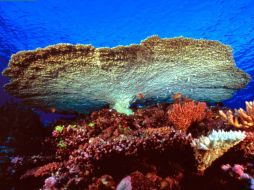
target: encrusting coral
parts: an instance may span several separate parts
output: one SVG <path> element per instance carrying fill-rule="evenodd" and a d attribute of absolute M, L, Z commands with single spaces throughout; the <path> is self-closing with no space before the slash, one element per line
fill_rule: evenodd
<path fill-rule="evenodd" d="M 136 109 L 133 115 L 128 116 L 109 109 L 104 109 L 94 112 L 89 115 L 82 115 L 72 121 L 60 121 L 56 123 L 52 134 L 50 147 L 55 150 L 55 154 L 48 155 L 48 151 L 37 155 L 13 157 L 9 170 L 16 180 L 8 183 L 14 185 L 17 190 L 21 187 L 28 189 L 82 189 L 95 190 L 104 189 L 110 190 L 127 188 L 128 189 L 152 189 L 167 190 L 171 189 L 176 190 L 187 190 L 196 188 L 204 190 L 209 189 L 232 189 L 232 185 L 224 180 L 231 180 L 227 177 L 221 177 L 222 173 L 220 167 L 223 163 L 240 163 L 248 162 L 253 164 L 254 152 L 253 131 L 247 131 L 231 129 L 220 119 L 218 111 L 221 107 L 214 107 L 188 99 L 182 98 L 171 104 L 159 104 L 143 109 Z M 185 105 L 194 110 L 183 109 L 178 113 L 188 118 L 192 116 L 186 114 L 196 110 L 203 119 L 194 119 L 195 122 L 188 122 L 188 130 L 179 130 L 169 116 L 176 107 L 181 108 Z M 191 135 L 195 130 L 195 138 Z M 208 189 L 206 183 L 210 185 Z"/>
<path fill-rule="evenodd" d="M 254 101 L 250 102 L 245 101 L 246 107 L 246 111 L 245 111 L 241 108 L 237 110 L 236 108 L 234 113 L 230 110 L 228 110 L 225 114 L 221 109 L 220 112 L 219 112 L 224 121 L 229 122 L 227 123 L 237 128 L 249 128 L 253 127 L 254 129 Z"/>
<path fill-rule="evenodd" d="M 33 51 L 22 51 L 12 55 L 8 68 L 2 74 L 11 78 L 11 82 L 5 86 L 6 90 L 13 95 L 20 98 L 25 102 L 33 106 L 49 110 L 51 109 L 63 112 L 72 112 L 87 113 L 99 109 L 108 105 L 121 113 L 130 114 L 134 113 L 128 108 L 136 99 L 138 94 L 142 93 L 148 102 L 167 101 L 172 94 L 179 92 L 193 99 L 201 101 L 219 102 L 231 97 L 237 89 L 245 86 L 250 79 L 250 76 L 239 69 L 235 67 L 231 48 L 217 41 L 201 40 L 180 37 L 178 38 L 166 38 L 162 39 L 157 36 L 151 36 L 137 45 L 123 46 L 119 46 L 112 48 L 95 48 L 90 45 L 83 45 L 59 44 L 37 49 Z M 219 77 L 224 80 L 218 80 Z"/>

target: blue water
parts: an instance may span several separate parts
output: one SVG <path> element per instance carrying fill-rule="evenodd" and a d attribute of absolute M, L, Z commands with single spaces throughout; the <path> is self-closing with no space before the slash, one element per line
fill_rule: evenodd
<path fill-rule="evenodd" d="M 206 0 L 138 0 L 74 0 L 28 0 L 24 1 L 20 0 L 0 0 L 0 72 L 6 67 L 11 54 L 21 50 L 27 50 L 62 42 L 69 43 L 77 43 L 92 44 L 96 47 L 106 46 L 127 45 L 133 43 L 138 43 L 143 39 L 150 35 L 157 34 L 161 37 L 173 37 L 180 36 L 218 40 L 233 47 L 234 51 L 234 56 L 237 66 L 239 67 L 254 77 L 254 0 Z M 249 100 L 254 100 L 254 81 L 252 80 L 249 84 L 246 89 L 240 90 L 232 99 L 225 101 L 225 104 L 232 107 L 244 106 L 244 101 Z M 8 80 L 1 76 L 0 81 L 0 104 L 1 104 L 12 98 L 4 92 L 2 87 Z"/>

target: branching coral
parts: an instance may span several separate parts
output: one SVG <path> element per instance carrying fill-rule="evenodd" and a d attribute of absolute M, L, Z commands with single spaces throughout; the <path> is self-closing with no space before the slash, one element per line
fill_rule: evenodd
<path fill-rule="evenodd" d="M 206 115 L 206 111 L 207 107 L 206 108 L 206 103 L 202 102 L 195 103 L 194 101 L 189 101 L 187 102 L 183 102 L 183 104 L 173 104 L 171 109 L 168 112 L 168 117 L 170 122 L 172 122 L 175 128 L 180 130 L 187 131 L 190 126 L 195 122 L 199 122 L 203 120 L 204 119 Z"/>
<path fill-rule="evenodd" d="M 250 128 L 254 127 L 254 101 L 250 102 L 247 102 L 246 100 L 246 111 L 245 111 L 241 108 L 237 110 L 237 108 L 234 113 L 230 110 L 229 110 L 225 113 L 221 110 L 220 109 L 219 113 L 224 121 L 225 121 L 229 124 L 237 128 Z"/>

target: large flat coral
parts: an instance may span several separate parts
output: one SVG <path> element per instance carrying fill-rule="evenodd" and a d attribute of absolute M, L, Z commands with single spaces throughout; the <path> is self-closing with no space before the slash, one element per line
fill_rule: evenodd
<path fill-rule="evenodd" d="M 11 78 L 11 82 L 5 87 L 7 91 L 15 96 L 22 98 L 25 102 L 34 106 L 47 109 L 53 107 L 60 111 L 66 111 L 87 112 L 108 105 L 120 112 L 130 114 L 129 104 L 135 99 L 137 94 L 142 93 L 146 99 L 155 101 L 168 99 L 174 93 L 179 92 L 196 100 L 218 102 L 230 98 L 235 91 L 248 83 L 249 79 L 248 75 L 236 67 L 232 55 L 232 49 L 228 46 L 222 44 L 217 41 L 197 40 L 183 37 L 168 39 L 169 38 L 162 39 L 157 36 L 153 36 L 143 40 L 140 45 L 121 46 L 110 48 L 95 48 L 90 45 L 82 45 L 60 44 L 37 49 L 33 51 L 23 51 L 13 55 L 9 63 L 9 67 L 4 71 L 4 75 Z"/>

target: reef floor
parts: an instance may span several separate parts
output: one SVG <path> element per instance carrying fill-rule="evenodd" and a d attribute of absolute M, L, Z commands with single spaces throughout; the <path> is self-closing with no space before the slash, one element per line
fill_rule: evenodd
<path fill-rule="evenodd" d="M 246 110 L 241 109 L 233 111 L 219 104 L 215 105 L 208 105 L 203 102 L 197 102 L 181 96 L 177 96 L 173 103 L 162 103 L 141 109 L 139 108 L 134 109 L 134 114 L 128 116 L 111 109 L 103 109 L 87 115 L 80 115 L 73 120 L 59 120 L 51 127 L 46 128 L 41 125 L 36 115 L 28 111 L 21 111 L 15 107 L 10 109 L 0 108 L 2 114 L 0 122 L 3 124 L 1 128 L 1 145 L 12 147 L 13 151 L 0 151 L 1 161 L 0 189 L 24 189 L 28 190 L 41 189 L 47 190 L 70 189 L 109 190 L 181 190 L 197 189 L 206 190 L 235 190 L 254 189 L 254 107 L 253 102 L 246 103 Z M 8 142 L 3 136 L 13 137 Z M 8 131 L 3 127 L 9 127 Z"/>

